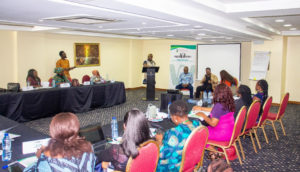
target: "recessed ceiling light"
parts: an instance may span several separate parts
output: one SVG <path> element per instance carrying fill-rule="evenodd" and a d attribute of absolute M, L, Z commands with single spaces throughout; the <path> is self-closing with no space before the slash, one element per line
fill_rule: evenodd
<path fill-rule="evenodd" d="M 45 20 L 41 19 L 40 18 L 39 22 L 43 22 Z"/>
<path fill-rule="evenodd" d="M 194 38 L 197 40 L 201 40 L 203 38 L 198 37 Z"/>
<path fill-rule="evenodd" d="M 227 37 L 224 39 L 234 39 L 231 37 Z"/>
<path fill-rule="evenodd" d="M 138 28 L 135 30 L 139 31 L 142 29 Z"/>
<path fill-rule="evenodd" d="M 103 26 L 98 26 L 98 28 L 103 28 Z"/>
<path fill-rule="evenodd" d="M 147 23 L 146 22 L 142 22 L 142 25 L 146 25 Z"/>
<path fill-rule="evenodd" d="M 288 30 L 293 30 L 291 31 L 296 30 L 297 30 L 297 28 L 291 28 Z"/>
<path fill-rule="evenodd" d="M 199 25 L 193 27 L 197 29 L 201 28 L 203 27 Z"/>
<path fill-rule="evenodd" d="M 284 20 L 282 19 L 276 19 L 275 22 L 280 23 L 280 22 L 284 22 Z"/>
<path fill-rule="evenodd" d="M 169 37 L 173 37 L 175 35 L 171 34 L 166 35 Z"/>
<path fill-rule="evenodd" d="M 293 26 L 290 24 L 285 24 L 282 26 L 287 27 Z"/>
<path fill-rule="evenodd" d="M 197 35 L 202 36 L 207 35 L 204 33 L 200 33 Z"/>
<path fill-rule="evenodd" d="M 209 41 L 215 42 L 217 40 L 211 40 Z"/>

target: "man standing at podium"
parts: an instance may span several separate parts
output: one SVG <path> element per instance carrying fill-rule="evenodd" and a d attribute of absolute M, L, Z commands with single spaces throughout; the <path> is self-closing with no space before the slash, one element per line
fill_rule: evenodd
<path fill-rule="evenodd" d="M 148 59 L 143 62 L 143 67 L 151 67 L 156 66 L 156 64 L 153 60 L 153 56 L 154 55 L 150 54 L 148 55 Z M 147 76 L 145 73 L 144 76 L 143 84 L 146 84 L 147 82 Z"/>
<path fill-rule="evenodd" d="M 176 86 L 176 89 L 189 89 L 190 93 L 190 98 L 193 98 L 193 85 L 192 87 L 193 81 L 193 76 L 192 74 L 188 72 L 188 68 L 186 65 L 184 68 L 184 72 L 180 74 L 179 81 L 179 85 Z"/>

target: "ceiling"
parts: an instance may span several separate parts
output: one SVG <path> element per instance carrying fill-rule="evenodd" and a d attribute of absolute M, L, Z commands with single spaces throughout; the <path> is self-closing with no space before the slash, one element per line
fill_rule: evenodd
<path fill-rule="evenodd" d="M 300 35 L 300 0 L 150 0 L 53 0 L 1 0 L 0 11 L 0 29 L 11 30 L 17 30 L 37 32 L 45 32 L 66 34 L 96 36 L 138 39 L 155 39 L 159 38 L 187 40 L 212 43 L 213 42 L 238 42 L 258 40 L 271 40 L 273 35 Z M 280 22 L 274 21 L 280 19 Z"/>

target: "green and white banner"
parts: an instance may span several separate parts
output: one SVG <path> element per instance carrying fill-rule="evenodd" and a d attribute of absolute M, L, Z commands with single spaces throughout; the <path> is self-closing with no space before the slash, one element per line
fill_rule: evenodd
<path fill-rule="evenodd" d="M 195 78 L 195 74 L 196 56 L 196 45 L 171 45 L 171 49 L 170 68 L 170 75 L 169 88 L 171 89 L 175 89 L 176 85 L 180 84 L 179 83 L 179 77 L 182 72 L 183 72 L 183 68 L 186 66 L 188 66 L 190 74 L 191 73 L 192 73 L 194 78 Z"/>

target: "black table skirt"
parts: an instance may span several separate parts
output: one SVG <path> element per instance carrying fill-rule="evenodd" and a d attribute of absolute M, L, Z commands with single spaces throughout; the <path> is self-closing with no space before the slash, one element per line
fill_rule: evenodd
<path fill-rule="evenodd" d="M 49 117 L 54 115 L 60 112 L 69 112 L 78 113 L 85 112 L 93 108 L 106 107 L 110 107 L 114 105 L 120 104 L 125 102 L 126 98 L 125 87 L 123 82 L 116 82 L 114 83 L 98 84 L 98 85 L 63 88 L 43 89 L 31 91 L 15 93 L 8 93 L 0 95 L 0 114 L 18 122 L 24 122 L 29 121 L 40 118 Z"/>

